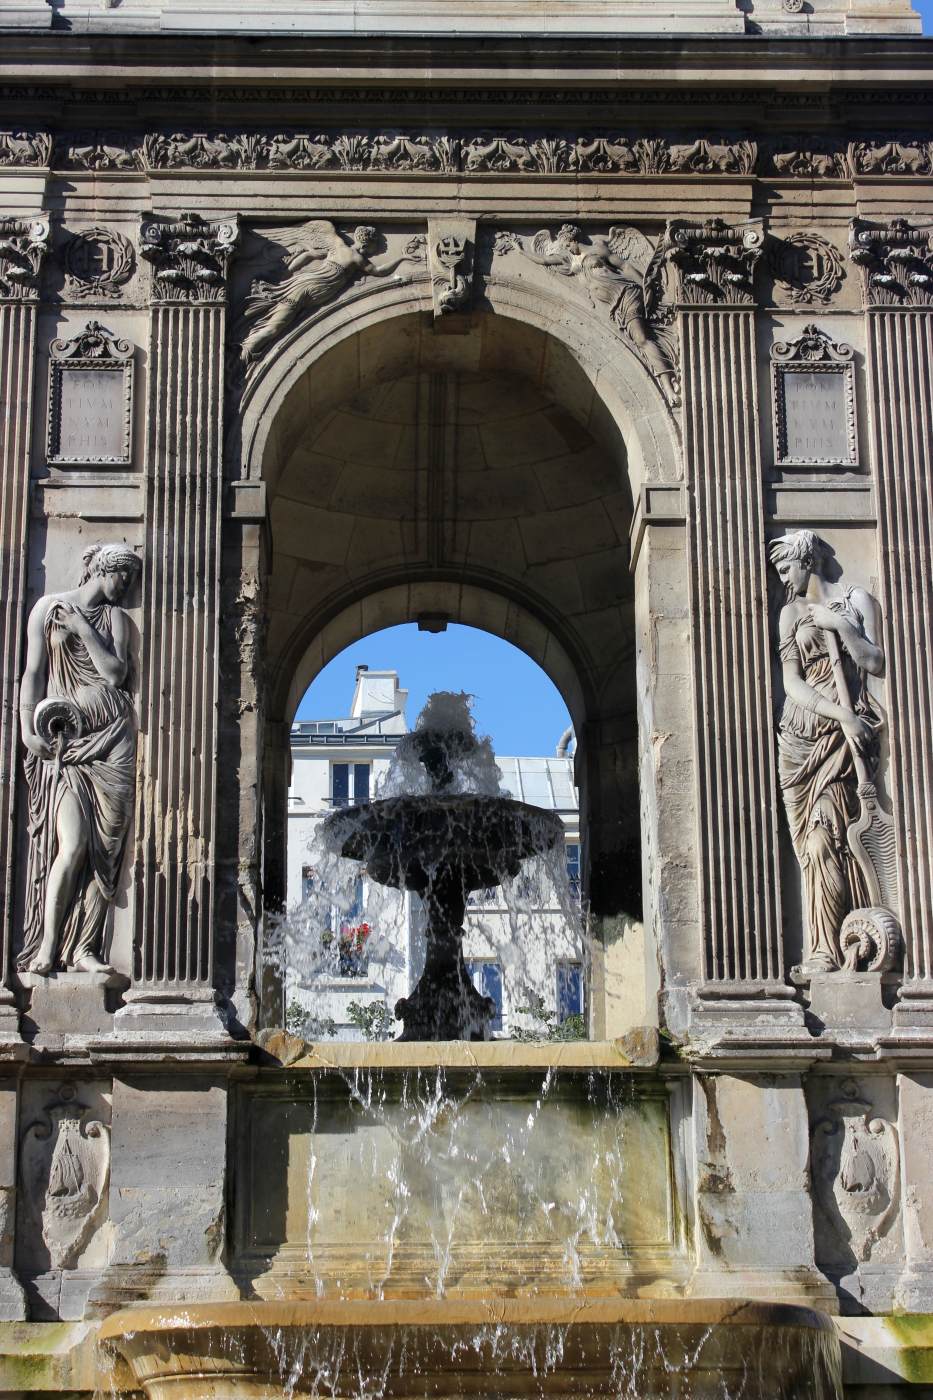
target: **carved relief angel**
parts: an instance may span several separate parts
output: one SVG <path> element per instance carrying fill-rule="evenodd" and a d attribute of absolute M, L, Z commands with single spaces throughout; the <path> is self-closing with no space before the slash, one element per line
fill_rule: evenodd
<path fill-rule="evenodd" d="M 503 253 L 515 248 L 532 261 L 559 275 L 579 279 L 594 309 L 608 305 L 612 322 L 634 345 L 648 368 L 659 380 L 668 398 L 673 400 L 676 370 L 671 358 L 658 342 L 657 329 L 649 323 L 660 281 L 655 275 L 657 260 L 650 241 L 635 228 L 614 225 L 606 238 L 588 234 L 585 242 L 578 226 L 564 224 L 554 237 L 548 230 L 539 231 L 529 242 L 513 234 L 499 234 L 496 251 Z"/>
<path fill-rule="evenodd" d="M 373 226 L 358 226 L 351 237 L 338 231 L 329 220 L 318 219 L 303 224 L 267 230 L 269 235 L 289 249 L 285 262 L 290 275 L 280 282 L 257 281 L 247 302 L 246 320 L 256 322 L 243 341 L 241 355 L 247 363 L 257 360 L 274 341 L 300 316 L 334 299 L 359 276 L 388 277 L 404 262 L 423 260 L 423 252 L 405 254 L 377 265 L 368 256 L 378 240 Z"/>

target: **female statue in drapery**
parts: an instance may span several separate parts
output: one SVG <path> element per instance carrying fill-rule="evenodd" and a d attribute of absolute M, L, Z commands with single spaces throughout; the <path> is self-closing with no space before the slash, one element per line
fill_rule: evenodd
<path fill-rule="evenodd" d="M 839 938 L 845 916 L 853 910 L 873 904 L 864 862 L 850 840 L 850 829 L 860 814 L 859 785 L 875 772 L 883 720 L 867 689 L 865 677 L 883 675 L 885 657 L 876 639 L 880 633 L 877 603 L 864 589 L 850 588 L 830 598 L 824 572 L 825 545 L 812 531 L 800 530 L 771 541 L 769 556 L 787 592 L 779 621 L 779 642 L 785 697 L 779 728 L 779 778 L 794 848 L 803 873 L 809 948 L 801 971 L 808 974 L 840 968 L 845 961 Z"/>
<path fill-rule="evenodd" d="M 20 969 L 47 976 L 55 967 L 88 972 L 109 972 L 101 954 L 107 915 L 114 897 L 133 805 L 135 774 L 135 716 L 127 688 L 129 622 L 119 604 L 141 571 L 141 561 L 132 551 L 117 545 L 97 545 L 84 552 L 82 580 L 78 589 L 42 597 L 31 611 L 27 632 L 27 662 L 21 686 L 20 717 L 28 795 L 29 844 L 24 939 L 18 962 Z"/>

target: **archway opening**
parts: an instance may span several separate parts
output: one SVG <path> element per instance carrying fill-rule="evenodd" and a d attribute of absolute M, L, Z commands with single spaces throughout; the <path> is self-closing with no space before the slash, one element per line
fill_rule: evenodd
<path fill-rule="evenodd" d="M 268 903 L 284 905 L 287 898 L 285 847 L 290 723 L 310 682 L 340 650 L 383 627 L 410 621 L 426 627 L 463 623 L 513 642 L 539 665 L 563 695 L 576 732 L 583 884 L 594 924 L 607 948 L 641 920 L 641 891 L 635 667 L 636 637 L 629 539 L 633 505 L 624 441 L 613 418 L 578 365 L 557 341 L 516 322 L 485 315 L 464 335 L 436 335 L 423 317 L 407 317 L 370 327 L 326 353 L 292 386 L 268 435 L 265 474 L 270 494 L 271 548 L 268 594 L 265 890 Z M 604 987 L 591 1020 L 591 1034 L 602 1035 L 611 1029 Z"/>
<path fill-rule="evenodd" d="M 357 862 L 329 862 L 321 842 L 323 822 L 395 792 L 400 783 L 400 747 L 432 692 L 469 693 L 478 736 L 491 738 L 495 756 L 494 783 L 503 796 L 555 821 L 561 834 L 545 869 L 533 861 L 503 887 L 482 887 L 470 892 L 464 917 L 463 956 L 473 987 L 496 1004 L 488 1029 L 488 1038 L 582 1038 L 587 1031 L 589 966 L 583 933 L 579 810 L 573 771 L 574 739 L 569 713 L 556 687 L 526 654 L 492 634 L 457 624 L 442 628 L 435 623 L 430 628 L 404 625 L 378 631 L 346 649 L 324 667 L 301 700 L 290 734 L 291 779 L 287 798 L 288 914 L 284 927 L 286 1023 L 309 1038 L 380 1039 L 401 1031 L 391 1013 L 399 999 L 411 995 L 424 968 L 425 910 L 416 893 L 380 888 Z"/>

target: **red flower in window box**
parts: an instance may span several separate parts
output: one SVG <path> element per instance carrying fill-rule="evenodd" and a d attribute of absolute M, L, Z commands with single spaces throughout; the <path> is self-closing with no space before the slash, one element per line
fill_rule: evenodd
<path fill-rule="evenodd" d="M 366 945 L 372 931 L 371 927 L 366 921 L 356 925 L 341 925 L 338 943 L 338 951 L 341 976 L 364 976 L 367 970 Z"/>

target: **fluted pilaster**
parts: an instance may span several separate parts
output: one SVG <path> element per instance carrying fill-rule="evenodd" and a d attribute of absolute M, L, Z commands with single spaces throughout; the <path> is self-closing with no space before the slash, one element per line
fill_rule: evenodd
<path fill-rule="evenodd" d="M 30 448 L 33 417 L 37 310 L 41 264 L 48 246 L 49 226 L 47 218 L 30 220 L 0 219 L 0 396 L 0 464 L 3 478 L 0 493 L 0 879 L 3 885 L 0 912 L 0 1028 L 6 1018 L 16 1021 L 9 984 L 13 936 L 16 807 L 19 742 L 18 698 L 25 626 L 26 577 L 28 550 Z"/>
<path fill-rule="evenodd" d="M 876 480 L 890 727 L 890 779 L 897 838 L 901 922 L 905 940 L 905 976 L 896 1020 L 913 1019 L 915 1012 L 933 1024 L 933 254 L 928 230 L 913 229 L 903 220 L 895 220 L 888 226 L 876 227 L 856 222 L 852 234 L 852 257 L 861 269 L 868 324 L 867 342 L 872 456 Z"/>
<path fill-rule="evenodd" d="M 671 224 L 667 236 L 671 259 L 680 272 L 684 439 L 697 741 L 699 855 L 703 941 L 703 998 L 786 996 L 781 943 L 776 774 L 771 692 L 764 545 L 764 506 L 759 442 L 753 280 L 763 236 L 756 224 L 734 229 L 714 220 L 706 225 Z"/>
<path fill-rule="evenodd" d="M 218 698 L 223 387 L 226 269 L 236 240 L 236 223 L 208 224 L 189 214 L 180 221 L 143 224 L 142 251 L 154 268 L 150 338 L 142 645 L 141 729 L 143 737 L 142 772 L 138 788 L 135 983 L 129 1002 L 211 1003 L 214 983 L 213 937 Z"/>

